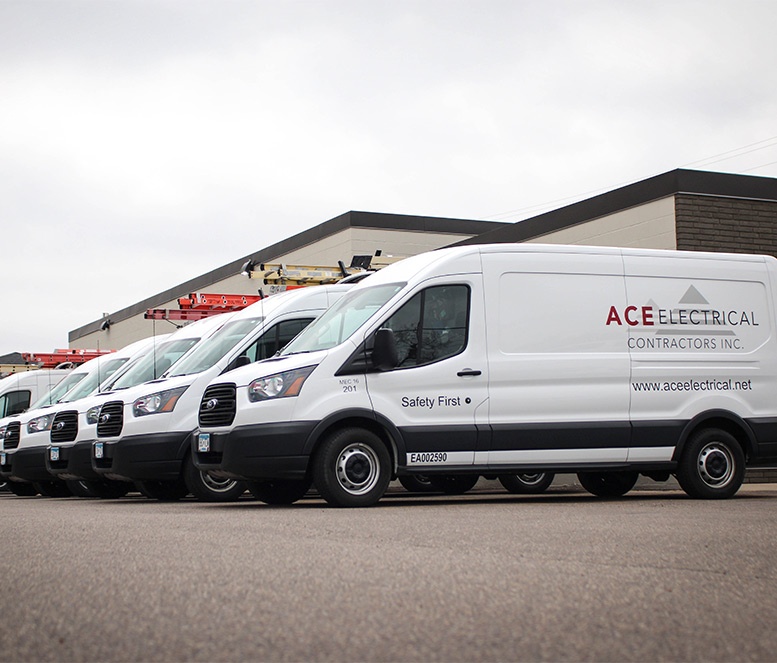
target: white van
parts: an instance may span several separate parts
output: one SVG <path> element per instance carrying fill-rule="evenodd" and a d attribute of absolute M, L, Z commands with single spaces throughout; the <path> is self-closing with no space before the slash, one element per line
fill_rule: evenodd
<path fill-rule="evenodd" d="M 51 419 L 51 423 L 40 443 L 49 445 L 45 451 L 45 463 L 47 471 L 55 478 L 65 480 L 75 495 L 87 497 L 114 498 L 123 496 L 134 487 L 129 482 L 108 480 L 94 472 L 91 460 L 92 446 L 96 438 L 96 428 L 100 408 L 105 402 L 116 399 L 118 393 L 158 378 L 198 344 L 210 336 L 231 319 L 234 313 L 226 312 L 187 324 L 169 335 L 155 337 L 156 342 L 146 353 L 117 373 L 92 396 L 83 390 L 78 393 L 69 393 Z M 235 481 L 228 481 L 231 487 Z"/>
<path fill-rule="evenodd" d="M 12 374 L 0 380 L 0 419 L 22 413 L 40 398 L 47 394 L 70 373 L 72 369 L 40 369 Z"/>
<path fill-rule="evenodd" d="M 13 421 L 39 399 L 47 395 L 70 373 L 72 369 L 53 369 L 40 369 L 12 374 L 0 380 L 0 444 L 7 430 L 7 425 Z M 0 489 L 8 487 L 5 479 L 0 478 Z"/>
<path fill-rule="evenodd" d="M 162 500 L 177 500 L 189 493 L 203 501 L 228 501 L 236 499 L 246 491 L 243 484 L 213 478 L 194 467 L 189 450 L 192 432 L 197 428 L 198 409 L 203 392 L 212 379 L 236 367 L 274 355 L 313 320 L 349 291 L 350 285 L 308 287 L 273 295 L 236 312 L 231 320 L 208 339 L 194 348 L 160 379 L 120 393 L 103 405 L 100 411 L 92 457 L 92 466 L 96 473 L 105 478 L 136 482 L 147 496 Z"/>
<path fill-rule="evenodd" d="M 774 335 L 777 262 L 773 257 L 609 248 L 502 244 L 444 249 L 410 258 L 383 269 L 358 286 L 285 348 L 278 358 L 240 369 L 211 383 L 200 405 L 200 432 L 192 441 L 196 466 L 220 475 L 247 479 L 252 492 L 267 502 L 296 501 L 312 483 L 331 505 L 364 506 L 377 502 L 394 476 L 508 475 L 577 472 L 584 488 L 599 496 L 620 496 L 632 489 L 640 473 L 661 481 L 674 474 L 689 496 L 704 498 L 728 498 L 739 490 L 746 466 L 777 460 L 777 342 Z"/>
<path fill-rule="evenodd" d="M 134 358 L 153 346 L 154 339 L 143 339 L 117 351 L 97 357 L 75 368 L 51 393 L 20 416 L 17 421 L 8 424 L 0 451 L 0 477 L 10 480 L 9 487 L 15 494 L 28 495 L 39 492 L 51 496 L 70 496 L 70 491 L 66 485 L 50 476 L 45 467 L 45 451 L 51 426 L 59 404 L 75 393 L 91 393 Z M 53 395 L 58 396 L 54 403 L 50 402 Z M 67 387 L 66 393 L 59 393 Z"/>

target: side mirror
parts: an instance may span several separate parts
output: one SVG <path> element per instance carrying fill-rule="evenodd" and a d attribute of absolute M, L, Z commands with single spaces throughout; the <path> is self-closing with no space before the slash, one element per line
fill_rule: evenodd
<path fill-rule="evenodd" d="M 252 363 L 250 359 L 247 355 L 239 355 L 235 360 L 234 365 L 235 363 L 235 368 L 239 368 L 248 365 Z"/>
<path fill-rule="evenodd" d="M 373 367 L 381 371 L 391 370 L 397 366 L 399 361 L 396 345 L 395 337 L 392 330 L 387 328 L 380 328 L 375 334 L 372 355 L 372 363 Z"/>

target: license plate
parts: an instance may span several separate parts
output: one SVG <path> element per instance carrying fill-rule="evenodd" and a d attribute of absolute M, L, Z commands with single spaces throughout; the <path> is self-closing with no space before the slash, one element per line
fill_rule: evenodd
<path fill-rule="evenodd" d="M 49 451 L 50 459 L 51 461 L 55 462 L 59 460 L 60 455 L 60 451 L 59 447 L 51 447 Z"/>
<path fill-rule="evenodd" d="M 97 459 L 102 459 L 104 455 L 104 443 L 100 442 L 96 442 L 94 446 L 94 457 Z"/>
<path fill-rule="evenodd" d="M 0 465 L 5 465 L 7 461 L 7 457 L 6 453 L 2 452 L 1 454 L 0 452 Z"/>
<path fill-rule="evenodd" d="M 198 452 L 205 453 L 210 451 L 210 433 L 199 433 L 198 438 Z"/>

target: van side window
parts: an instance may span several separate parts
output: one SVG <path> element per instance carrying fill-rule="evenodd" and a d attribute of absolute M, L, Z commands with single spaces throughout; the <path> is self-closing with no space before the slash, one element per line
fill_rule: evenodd
<path fill-rule="evenodd" d="M 22 390 L 15 392 L 10 392 L 0 397 L 0 417 L 10 416 L 16 414 L 22 413 L 29 407 L 31 398 L 31 392 L 27 390 Z"/>
<path fill-rule="evenodd" d="M 251 362 L 262 360 L 273 356 L 288 343 L 307 326 L 311 323 L 314 318 L 305 318 L 301 319 L 287 320 L 278 323 L 270 328 L 246 350 L 244 354 L 248 356 Z"/>
<path fill-rule="evenodd" d="M 463 284 L 451 286 L 433 286 L 416 294 L 383 325 L 394 332 L 397 347 L 399 362 L 398 367 L 418 366 L 435 362 L 460 353 L 466 346 L 469 311 L 469 288 Z"/>

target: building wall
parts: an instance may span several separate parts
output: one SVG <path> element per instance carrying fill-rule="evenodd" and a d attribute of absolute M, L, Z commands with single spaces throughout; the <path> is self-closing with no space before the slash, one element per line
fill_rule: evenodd
<path fill-rule="evenodd" d="M 777 256 L 777 202 L 683 194 L 677 194 L 676 199 L 677 248 L 684 250 L 768 254 Z"/>
<path fill-rule="evenodd" d="M 379 248 L 384 256 L 395 256 L 406 257 L 445 246 L 470 236 L 458 234 L 400 231 L 373 228 L 351 227 L 326 237 L 305 247 L 274 258 L 273 263 L 316 265 L 336 265 L 339 259 L 349 266 L 352 255 L 373 255 Z M 96 331 L 71 340 L 70 348 L 119 349 L 132 342 L 154 335 L 173 332 L 180 323 L 162 320 L 146 320 L 143 316 L 144 311 L 124 320 L 113 322 L 107 331 Z M 201 292 L 255 295 L 263 285 L 261 280 L 248 278 L 237 273 L 213 283 L 206 288 L 200 288 Z M 177 297 L 154 308 L 179 309 Z"/>
<path fill-rule="evenodd" d="M 601 217 L 570 227 L 533 238 L 527 241 L 538 243 L 611 246 L 642 248 L 667 249 L 677 249 L 675 231 L 675 212 L 674 197 L 670 196 L 659 200 Z"/>
<path fill-rule="evenodd" d="M 353 255 L 374 255 L 376 250 L 381 250 L 384 256 L 388 255 L 408 257 L 441 247 L 469 237 L 469 235 L 400 231 L 388 231 L 380 229 L 353 227 L 329 236 L 316 243 L 296 250 L 278 258 L 277 262 L 293 264 L 336 265 L 338 260 L 342 260 L 348 266 Z"/>

